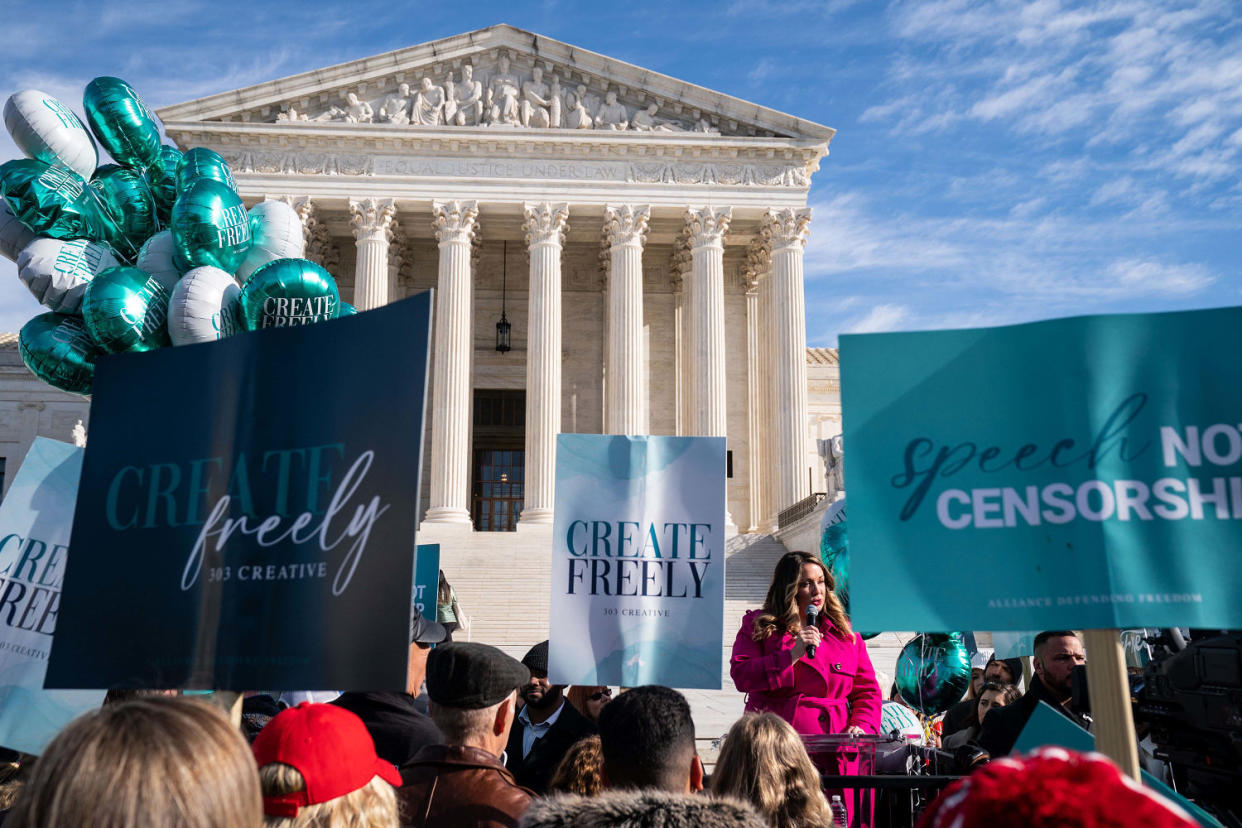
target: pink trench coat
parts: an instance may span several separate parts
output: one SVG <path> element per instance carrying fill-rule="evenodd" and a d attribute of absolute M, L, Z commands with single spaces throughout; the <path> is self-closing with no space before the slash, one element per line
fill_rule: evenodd
<path fill-rule="evenodd" d="M 805 656 L 790 665 L 790 653 L 795 645 L 794 636 L 777 631 L 762 642 L 752 641 L 753 622 L 762 610 L 746 612 L 732 650 L 730 674 L 737 689 L 747 694 L 745 708 L 747 712 L 772 712 L 789 722 L 800 735 L 843 733 L 849 726 L 858 726 L 871 735 L 879 732 L 882 695 L 863 639 L 855 634 L 852 644 L 839 638 L 826 615 L 820 614 L 819 628 L 824 637 L 813 658 Z"/>

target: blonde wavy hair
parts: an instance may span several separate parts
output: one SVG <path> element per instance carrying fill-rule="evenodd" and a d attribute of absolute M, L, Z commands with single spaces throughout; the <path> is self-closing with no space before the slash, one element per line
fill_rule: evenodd
<path fill-rule="evenodd" d="M 269 828 L 385 828 L 398 828 L 400 824 L 396 796 L 392 785 L 376 775 L 368 784 L 350 793 L 327 802 L 301 807 L 294 817 L 266 816 L 263 824 Z M 305 781 L 301 773 L 291 766 L 281 763 L 270 763 L 259 768 L 259 780 L 264 796 L 275 796 L 292 793 L 305 789 Z"/>
<path fill-rule="evenodd" d="M 241 733 L 221 713 L 203 702 L 177 697 L 139 699 L 106 706 L 78 717 L 56 736 L 35 763 L 29 778 L 6 822 L 13 826 L 91 825 L 104 826 L 175 825 L 190 828 L 257 828 L 262 825 L 262 805 L 254 758 Z"/>
<path fill-rule="evenodd" d="M 778 562 L 760 615 L 756 617 L 753 624 L 752 639 L 757 642 L 765 640 L 778 630 L 795 635 L 801 630 L 803 623 L 796 596 L 805 564 L 814 564 L 822 570 L 826 589 L 823 611 L 831 622 L 836 632 L 843 640 L 853 642 L 854 636 L 849 619 L 840 600 L 835 592 L 835 579 L 819 557 L 800 551 L 791 551 L 782 556 Z"/>
<path fill-rule="evenodd" d="M 793 727 L 774 713 L 745 714 L 734 724 L 727 734 L 711 779 L 711 792 L 718 796 L 731 796 L 752 803 L 771 828 L 806 828 L 831 825 L 832 814 L 819 785 L 820 777 Z"/>

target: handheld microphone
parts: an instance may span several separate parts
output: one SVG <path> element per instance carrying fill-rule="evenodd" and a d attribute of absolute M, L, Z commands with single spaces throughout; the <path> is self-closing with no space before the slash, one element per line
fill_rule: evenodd
<path fill-rule="evenodd" d="M 813 627 L 817 625 L 818 608 L 813 604 L 809 604 L 806 609 L 806 626 Z M 808 657 L 814 658 L 816 651 L 816 645 L 807 645 L 806 652 Z"/>

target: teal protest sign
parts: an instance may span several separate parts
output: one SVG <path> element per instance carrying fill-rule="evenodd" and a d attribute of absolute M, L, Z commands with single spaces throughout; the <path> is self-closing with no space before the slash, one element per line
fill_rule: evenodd
<path fill-rule="evenodd" d="M 654 683 L 681 688 L 720 689 L 722 678 L 724 590 L 725 439 L 707 437 L 625 436 L 562 434 L 557 437 L 556 491 L 551 576 L 549 678 L 561 684 L 634 686 Z"/>
<path fill-rule="evenodd" d="M 853 624 L 862 629 L 1009 630 L 1145 626 L 1242 627 L 1242 569 L 1236 560 L 1242 541 L 1242 365 L 1236 354 L 1242 308 L 1172 313 L 1084 317 L 989 329 L 841 337 L 844 428 L 850 457 L 849 478 Z"/>
<path fill-rule="evenodd" d="M 437 620 L 437 597 L 439 577 L 440 544 L 421 544 L 416 547 L 412 596 L 413 604 L 426 619 Z"/>
<path fill-rule="evenodd" d="M 83 449 L 47 438 L 36 438 L 0 506 L 0 746 L 38 755 L 60 729 L 79 714 L 99 706 L 105 695 L 102 690 L 43 690 L 50 647 L 56 626 L 82 460 Z"/>

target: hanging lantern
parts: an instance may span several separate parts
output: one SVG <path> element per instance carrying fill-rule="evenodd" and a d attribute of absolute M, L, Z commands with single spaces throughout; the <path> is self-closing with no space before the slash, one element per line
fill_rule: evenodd
<path fill-rule="evenodd" d="M 511 325 L 507 319 L 506 313 L 507 287 L 507 241 L 504 241 L 502 249 L 502 311 L 500 319 L 496 325 L 496 351 L 504 353 L 511 350 Z"/>

